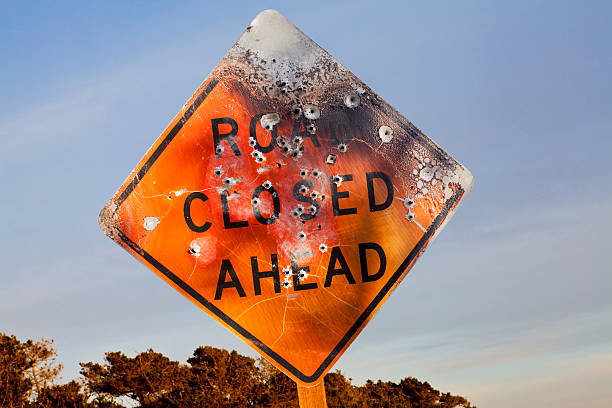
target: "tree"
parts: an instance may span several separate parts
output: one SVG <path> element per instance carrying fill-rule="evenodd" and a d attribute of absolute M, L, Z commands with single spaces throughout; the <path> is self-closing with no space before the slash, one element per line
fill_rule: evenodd
<path fill-rule="evenodd" d="M 55 384 L 62 366 L 56 362 L 56 354 L 52 341 L 46 339 L 21 341 L 14 336 L 0 333 L 0 408 L 123 408 L 116 398 L 127 397 L 143 408 L 189 408 L 193 407 L 228 408 L 298 408 L 297 388 L 293 381 L 261 357 L 257 360 L 235 352 L 208 346 L 198 347 L 184 365 L 150 349 L 131 358 L 118 351 L 105 353 L 105 363 L 81 363 L 82 384 L 75 380 L 61 385 Z M 476 408 L 464 397 L 438 391 L 429 384 L 408 376 L 399 382 L 369 380 L 362 386 L 356 386 L 339 371 L 327 374 L 324 378 L 328 408 Z"/>
<path fill-rule="evenodd" d="M 75 381 L 72 381 L 66 384 L 43 388 L 37 397 L 35 406 L 43 408 L 57 408 L 61 407 L 66 408 L 90 408 L 90 405 L 87 400 L 89 397 L 81 392 L 81 385 Z"/>
<path fill-rule="evenodd" d="M 429 408 L 438 407 L 438 403 L 440 395 L 439 391 L 434 389 L 428 382 L 422 382 L 413 377 L 406 377 L 400 381 L 399 385 L 403 393 L 407 398 L 413 408 Z"/>
<path fill-rule="evenodd" d="M 402 391 L 401 387 L 397 384 L 389 381 L 387 382 L 379 381 L 375 383 L 371 380 L 367 380 L 363 387 L 359 387 L 361 398 L 362 407 L 391 408 L 401 407 L 404 408 L 415 408 L 410 401 Z"/>
<path fill-rule="evenodd" d="M 140 353 L 133 358 L 128 357 L 120 352 L 109 352 L 105 354 L 106 365 L 90 362 L 81 364 L 81 373 L 85 379 L 85 383 L 90 392 L 101 396 L 116 397 L 128 397 L 139 403 L 143 407 L 155 407 L 159 400 L 180 391 L 185 387 L 189 373 L 188 368 L 171 359 L 150 349 L 148 351 Z"/>
<path fill-rule="evenodd" d="M 468 400 L 461 396 L 457 396 L 447 393 L 449 392 L 441 394 L 440 399 L 439 398 L 440 403 L 439 408 L 472 408 L 472 406 Z"/>
<path fill-rule="evenodd" d="M 351 384 L 350 380 L 345 377 L 339 369 L 335 372 L 329 373 L 324 377 L 324 384 L 326 392 L 326 397 L 329 408 L 361 408 L 363 405 L 361 396 L 359 392 L 359 388 Z"/>
<path fill-rule="evenodd" d="M 187 361 L 191 367 L 191 374 L 188 381 L 189 401 L 192 405 L 198 406 L 231 407 L 251 407 L 255 406 L 261 387 L 261 378 L 257 367 L 253 358 L 241 355 L 234 350 L 230 352 L 226 350 L 208 346 L 198 347 Z"/>
<path fill-rule="evenodd" d="M 257 366 L 259 370 L 259 385 L 257 403 L 257 407 L 276 408 L 298 408 L 298 400 L 296 383 L 263 358 L 257 359 Z"/>
<path fill-rule="evenodd" d="M 30 401 L 34 400 L 41 394 L 42 390 L 54 384 L 61 369 L 61 365 L 56 362 L 56 352 L 52 346 L 53 342 L 43 338 L 37 341 L 29 340 L 22 342 L 13 335 L 0 334 L 0 406 L 7 408 L 18 408 L 25 407 Z"/>

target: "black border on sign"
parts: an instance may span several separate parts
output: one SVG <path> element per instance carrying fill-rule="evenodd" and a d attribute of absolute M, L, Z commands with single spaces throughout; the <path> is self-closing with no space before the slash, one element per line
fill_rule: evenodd
<path fill-rule="evenodd" d="M 433 234 L 444 220 L 455 203 L 463 193 L 463 189 L 459 188 L 446 204 L 416 245 L 376 296 L 313 374 L 309 376 L 303 373 L 218 308 L 143 249 L 120 230 L 116 229 L 117 234 L 121 240 L 135 252 L 203 306 L 232 328 L 242 336 L 264 352 L 296 377 L 306 383 L 311 383 L 317 380 L 328 367 L 346 345 L 361 328 L 376 308 L 409 266 L 423 249 Z M 173 127 L 122 192 L 116 202 L 118 209 L 132 192 L 151 167 L 189 119 L 218 83 L 214 78 L 197 97 L 178 122 Z"/>

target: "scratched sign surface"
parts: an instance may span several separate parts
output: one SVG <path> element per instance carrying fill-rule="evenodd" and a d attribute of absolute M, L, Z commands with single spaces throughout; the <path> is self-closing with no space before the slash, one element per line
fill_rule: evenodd
<path fill-rule="evenodd" d="M 100 222 L 105 233 L 157 273 L 163 279 L 302 385 L 317 382 L 332 366 L 368 322 L 465 197 L 473 182 L 469 172 L 404 118 L 348 70 L 274 10 L 261 12 L 145 155 L 101 213 Z"/>

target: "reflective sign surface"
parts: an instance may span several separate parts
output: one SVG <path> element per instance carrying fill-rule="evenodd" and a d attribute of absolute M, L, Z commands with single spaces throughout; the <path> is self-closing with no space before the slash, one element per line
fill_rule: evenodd
<path fill-rule="evenodd" d="M 135 256 L 167 282 L 301 384 L 313 383 L 326 373 L 372 317 L 454 211 L 473 184 L 470 173 L 411 124 L 355 76 L 275 11 L 261 12 L 154 144 L 99 216 L 103 231 Z"/>

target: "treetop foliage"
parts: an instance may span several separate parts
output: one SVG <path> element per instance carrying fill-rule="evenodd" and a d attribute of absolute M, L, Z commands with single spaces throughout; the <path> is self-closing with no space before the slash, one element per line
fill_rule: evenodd
<path fill-rule="evenodd" d="M 198 347 L 184 365 L 150 349 L 130 357 L 119 351 L 105 353 L 105 363 L 80 363 L 82 378 L 63 384 L 56 384 L 61 366 L 56 363 L 56 354 L 51 341 L 43 339 L 36 341 L 29 340 L 22 342 L 14 336 L 0 333 L 0 406 L 6 408 L 121 408 L 125 405 L 158 408 L 214 407 L 219 408 L 298 408 L 296 384 L 263 358 L 257 359 L 209 346 Z M 353 385 L 340 370 L 326 375 L 324 381 L 329 408 L 445 408 L 474 407 L 463 397 L 437 391 L 430 384 L 408 376 L 399 382 L 369 380 L 362 386 Z"/>

